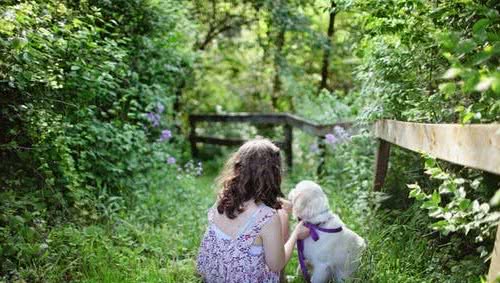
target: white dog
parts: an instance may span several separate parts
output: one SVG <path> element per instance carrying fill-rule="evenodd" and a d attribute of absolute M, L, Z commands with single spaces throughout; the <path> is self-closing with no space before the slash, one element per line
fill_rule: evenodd
<path fill-rule="evenodd" d="M 333 276 L 339 282 L 343 281 L 351 275 L 358 267 L 362 251 L 366 246 L 364 239 L 348 228 L 346 226 L 337 215 L 330 211 L 327 198 L 319 185 L 312 181 L 302 181 L 289 193 L 288 198 L 291 202 L 294 216 L 308 223 L 314 224 L 322 228 L 335 228 L 342 227 L 342 231 L 335 233 L 330 233 L 318 231 L 319 238 L 316 242 L 310 236 L 304 240 L 304 256 L 307 262 L 313 269 L 311 279 L 312 283 L 328 282 Z"/>

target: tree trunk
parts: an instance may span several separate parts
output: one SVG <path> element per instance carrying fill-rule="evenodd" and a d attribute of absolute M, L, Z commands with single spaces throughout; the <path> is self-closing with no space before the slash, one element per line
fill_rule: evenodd
<path fill-rule="evenodd" d="M 285 43 L 285 27 L 281 26 L 276 38 L 276 51 L 274 55 L 274 69 L 275 69 L 271 99 L 273 109 L 277 109 L 278 98 L 281 92 L 282 88 L 282 84 L 280 76 L 282 60 L 282 53 L 283 47 Z"/>
<path fill-rule="evenodd" d="M 332 40 L 334 33 L 334 27 L 336 12 L 336 5 L 335 1 L 332 1 L 330 10 L 329 19 L 329 23 L 327 33 L 327 43 L 324 49 L 324 52 L 322 62 L 321 77 L 321 81 L 318 89 L 318 93 L 323 89 L 328 89 L 328 85 L 329 67 L 330 56 L 332 47 Z"/>

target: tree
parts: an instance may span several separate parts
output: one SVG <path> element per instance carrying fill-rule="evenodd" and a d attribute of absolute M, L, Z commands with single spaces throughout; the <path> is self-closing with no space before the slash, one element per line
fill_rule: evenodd
<path fill-rule="evenodd" d="M 321 75 L 321 79 L 319 87 L 318 92 L 324 89 L 328 89 L 328 83 L 329 69 L 330 55 L 332 47 L 332 40 L 334 33 L 335 18 L 337 12 L 336 7 L 337 5 L 335 1 L 331 1 L 331 6 L 329 10 L 329 21 L 327 33 L 326 42 L 324 46 L 324 52 L 322 62 Z"/>

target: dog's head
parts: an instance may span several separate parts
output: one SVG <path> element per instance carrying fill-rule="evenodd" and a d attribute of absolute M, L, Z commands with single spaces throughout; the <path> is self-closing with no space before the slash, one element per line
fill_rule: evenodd
<path fill-rule="evenodd" d="M 293 215 L 298 218 L 307 221 L 313 218 L 322 212 L 329 209 L 328 200 L 326 196 L 319 185 L 312 181 L 305 180 L 298 183 L 295 188 L 290 191 L 288 198 L 292 203 L 293 207 Z"/>

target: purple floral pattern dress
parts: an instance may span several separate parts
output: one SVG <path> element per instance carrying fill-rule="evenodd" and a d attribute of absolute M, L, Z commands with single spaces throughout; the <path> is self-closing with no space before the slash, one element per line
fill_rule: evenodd
<path fill-rule="evenodd" d="M 208 227 L 203 239 L 201 245 L 197 261 L 197 268 L 198 272 L 202 277 L 204 282 L 212 283 L 233 282 L 279 282 L 279 273 L 271 271 L 265 263 L 263 246 L 254 245 L 254 241 L 260 233 L 261 229 L 271 218 L 277 211 L 262 204 L 261 204 L 257 210 L 249 219 L 236 238 L 233 239 L 220 230 L 215 224 L 213 220 L 214 213 L 217 213 L 215 207 L 210 208 L 208 212 Z"/>

